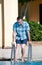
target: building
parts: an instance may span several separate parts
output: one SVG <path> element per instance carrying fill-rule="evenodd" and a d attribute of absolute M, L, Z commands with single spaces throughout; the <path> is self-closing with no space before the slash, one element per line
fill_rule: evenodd
<path fill-rule="evenodd" d="M 12 27 L 14 22 L 15 22 L 18 15 L 18 0 L 0 0 L 0 47 L 4 47 L 2 48 L 10 46 L 11 48 L 12 36 Z"/>
<path fill-rule="evenodd" d="M 28 2 L 28 9 L 27 14 L 26 14 L 29 20 L 32 21 L 40 22 L 42 25 L 42 0 L 32 0 Z M 26 3 L 25 2 L 22 8 L 21 3 L 19 3 L 19 15 L 21 12 L 21 7 L 23 11 L 24 12 L 26 8 L 25 9 L 26 5 L 25 7 Z"/>
<path fill-rule="evenodd" d="M 29 2 L 29 20 L 38 21 L 42 24 L 42 0 L 37 0 Z"/>

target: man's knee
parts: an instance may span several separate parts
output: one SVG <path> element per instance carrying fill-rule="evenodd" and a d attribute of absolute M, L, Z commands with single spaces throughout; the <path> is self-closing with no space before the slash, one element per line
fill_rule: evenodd
<path fill-rule="evenodd" d="M 25 44 L 22 44 L 22 49 L 26 48 L 25 47 Z"/>
<path fill-rule="evenodd" d="M 16 44 L 16 48 L 19 48 L 20 46 L 20 44 Z"/>

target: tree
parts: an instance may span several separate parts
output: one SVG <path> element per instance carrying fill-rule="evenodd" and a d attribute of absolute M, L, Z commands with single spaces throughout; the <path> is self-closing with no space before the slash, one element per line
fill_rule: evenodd
<path fill-rule="evenodd" d="M 27 2 L 32 0 L 18 0 L 19 3 L 22 3 Z"/>
<path fill-rule="evenodd" d="M 21 3 L 21 10 L 20 14 L 21 16 L 25 16 L 26 18 L 26 14 L 28 9 L 28 2 L 33 1 L 35 0 L 18 0 L 19 3 Z M 26 6 L 24 11 L 24 15 L 22 14 L 23 10 L 24 3 L 26 3 Z M 29 12 L 28 15 L 29 16 Z M 28 18 L 29 18 L 30 17 L 28 17 Z"/>

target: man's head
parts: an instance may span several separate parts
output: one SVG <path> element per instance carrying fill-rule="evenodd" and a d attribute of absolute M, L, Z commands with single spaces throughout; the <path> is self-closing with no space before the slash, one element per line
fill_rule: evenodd
<path fill-rule="evenodd" d="M 22 17 L 20 16 L 17 17 L 17 21 L 20 25 L 22 22 Z"/>

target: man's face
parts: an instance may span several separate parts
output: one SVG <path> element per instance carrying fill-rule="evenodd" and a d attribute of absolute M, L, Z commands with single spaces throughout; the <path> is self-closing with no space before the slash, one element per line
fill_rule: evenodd
<path fill-rule="evenodd" d="M 22 19 L 19 19 L 18 22 L 20 24 L 22 24 Z"/>

